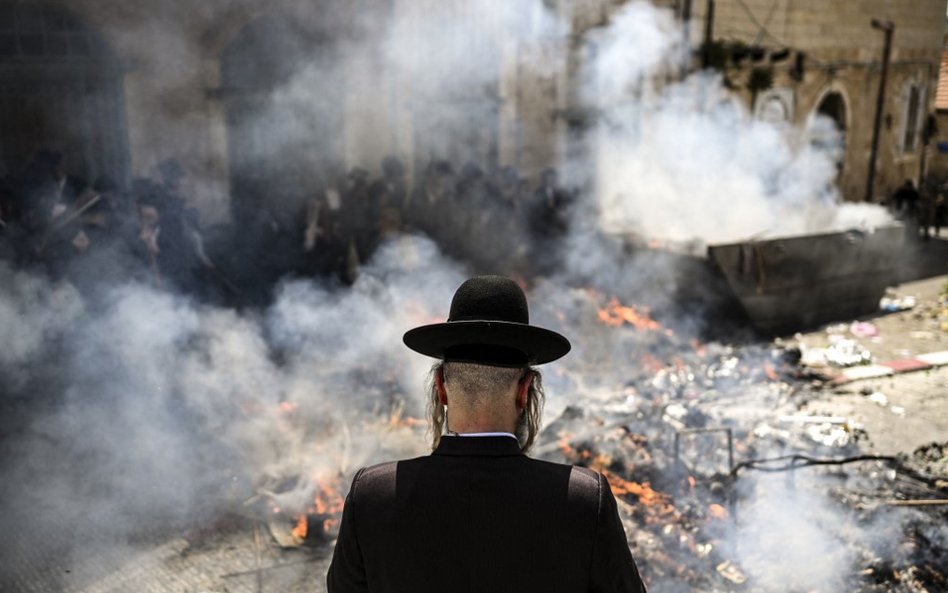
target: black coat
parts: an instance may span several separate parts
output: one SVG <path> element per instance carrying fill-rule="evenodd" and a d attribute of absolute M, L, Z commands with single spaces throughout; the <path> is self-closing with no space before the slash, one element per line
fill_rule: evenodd
<path fill-rule="evenodd" d="M 444 437 L 433 455 L 363 468 L 355 477 L 345 505 L 340 531 L 327 577 L 328 593 L 419 593 L 644 592 L 609 485 L 601 475 L 591 470 L 531 459 L 522 454 L 516 441 L 509 437 Z"/>

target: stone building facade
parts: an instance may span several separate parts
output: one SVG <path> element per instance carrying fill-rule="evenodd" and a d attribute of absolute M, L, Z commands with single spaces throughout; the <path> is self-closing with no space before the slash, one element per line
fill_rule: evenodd
<path fill-rule="evenodd" d="M 770 64 L 768 52 L 756 65 L 749 58 L 742 67 L 745 74 L 756 66 L 768 69 L 774 74 L 772 88 L 754 95 L 744 88 L 742 96 L 760 114 L 777 112 L 798 126 L 807 126 L 815 114 L 821 113 L 835 120 L 843 134 L 844 154 L 840 163 L 839 189 L 846 200 L 860 201 L 866 198 L 868 169 L 880 79 L 885 33 L 871 25 L 872 18 L 894 23 L 890 64 L 882 113 L 873 201 L 881 201 L 906 179 L 919 180 L 927 166 L 924 145 L 927 117 L 933 113 L 945 27 L 946 2 L 935 0 L 716 0 L 713 21 L 714 39 L 757 45 L 771 52 L 790 50 L 784 59 Z M 694 0 L 692 39 L 696 42 L 704 36 L 708 2 Z"/>
<path fill-rule="evenodd" d="M 943 183 L 948 181 L 948 33 L 946 33 L 945 42 L 942 52 L 940 71 L 935 99 L 935 124 L 934 137 L 928 151 L 927 168 L 928 173 L 934 181 Z"/>
<path fill-rule="evenodd" d="M 21 169 L 34 151 L 46 147 L 64 152 L 66 168 L 92 178 L 105 175 L 126 181 L 150 173 L 165 159 L 176 158 L 188 174 L 189 192 L 209 218 L 227 218 L 235 200 L 253 201 L 251 194 L 272 194 L 275 181 L 315 190 L 329 175 L 359 166 L 377 170 L 384 156 L 392 154 L 408 161 L 410 174 L 419 172 L 433 157 L 483 165 L 513 164 L 530 176 L 557 157 L 549 119 L 558 101 L 558 68 L 534 74 L 523 68 L 524 57 L 555 53 L 561 42 L 538 33 L 545 8 L 540 3 L 512 3 L 498 15 L 477 8 L 476 3 L 435 0 L 278 0 L 266 3 L 250 0 L 164 1 L 92 0 L 0 1 L 0 164 L 11 173 Z M 457 139 L 448 146 L 441 139 L 448 136 Z"/>
<path fill-rule="evenodd" d="M 67 166 L 93 178 L 104 174 L 124 180 L 150 173 L 163 159 L 177 158 L 187 171 L 191 194 L 209 218 L 227 218 L 236 200 L 251 208 L 276 182 L 314 192 L 327 175 L 361 165 L 376 170 L 385 154 L 399 155 L 416 175 L 435 157 L 485 166 L 514 165 L 528 178 L 568 155 L 577 122 L 569 115 L 578 102 L 575 80 L 584 33 L 603 25 L 625 0 L 551 0 L 489 4 L 504 10 L 480 10 L 476 2 L 437 0 L 209 0 L 197 3 L 180 0 L 0 0 L 0 165 L 10 173 L 22 167 L 32 152 L 47 145 L 63 151 Z M 905 178 L 919 175 L 922 125 L 932 106 L 943 36 L 944 0 L 716 0 L 714 38 L 791 51 L 788 59 L 773 65 L 773 87 L 759 93 L 738 92 L 759 111 L 804 126 L 816 112 L 826 113 L 840 124 L 846 140 L 839 181 L 846 199 L 863 199 L 883 35 L 868 24 L 871 17 L 893 20 L 896 30 L 880 147 L 876 197 L 883 195 Z M 691 42 L 697 48 L 704 28 L 704 1 L 693 0 Z M 655 0 L 680 14 L 687 0 Z"/>

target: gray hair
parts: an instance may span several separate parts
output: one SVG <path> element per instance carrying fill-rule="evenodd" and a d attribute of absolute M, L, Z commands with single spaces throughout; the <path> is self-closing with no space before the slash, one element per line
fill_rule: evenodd
<path fill-rule="evenodd" d="M 506 392 L 516 384 L 530 376 L 532 381 L 527 394 L 526 405 L 519 418 L 515 435 L 522 451 L 527 452 L 533 444 L 539 431 L 545 395 L 540 372 L 528 366 L 511 368 L 469 363 L 441 361 L 435 364 L 430 371 L 427 382 L 429 430 L 432 438 L 432 450 L 436 449 L 445 430 L 447 422 L 446 407 L 440 403 L 435 381 L 435 377 L 439 372 L 443 374 L 445 386 L 455 392 L 475 397 L 481 402 L 487 403 L 491 396 Z"/>

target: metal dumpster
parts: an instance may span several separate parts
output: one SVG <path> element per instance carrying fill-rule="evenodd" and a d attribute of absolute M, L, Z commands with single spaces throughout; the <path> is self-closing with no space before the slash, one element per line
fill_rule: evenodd
<path fill-rule="evenodd" d="M 855 230 L 708 246 L 708 259 L 719 269 L 754 326 L 767 333 L 780 334 L 813 327 L 830 321 L 854 318 L 877 311 L 880 299 L 888 286 L 898 281 L 906 230 L 898 224 L 867 231 Z"/>

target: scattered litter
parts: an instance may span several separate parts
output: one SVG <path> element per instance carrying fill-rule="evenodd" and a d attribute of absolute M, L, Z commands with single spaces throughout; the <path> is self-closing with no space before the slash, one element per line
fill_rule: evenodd
<path fill-rule="evenodd" d="M 276 519 L 268 520 L 266 524 L 269 532 L 278 545 L 282 548 L 294 548 L 298 547 L 302 544 L 304 539 L 295 533 L 293 529 L 294 525 L 284 520 Z"/>
<path fill-rule="evenodd" d="M 682 404 L 675 402 L 666 406 L 664 410 L 664 415 L 669 419 L 680 421 L 688 414 L 688 409 Z"/>
<path fill-rule="evenodd" d="M 880 392 L 874 392 L 869 395 L 868 398 L 871 401 L 885 408 L 888 404 L 888 399 L 886 395 Z"/>
<path fill-rule="evenodd" d="M 914 308 L 917 304 L 917 299 L 913 296 L 894 297 L 886 296 L 880 300 L 880 309 L 889 312 L 894 312 L 908 310 Z"/>
<path fill-rule="evenodd" d="M 695 553 L 697 557 L 702 558 L 707 557 L 711 553 L 713 549 L 713 545 L 709 543 L 697 543 L 695 546 Z"/>
<path fill-rule="evenodd" d="M 849 328 L 851 334 L 857 337 L 875 337 L 879 335 L 879 330 L 875 325 L 869 322 L 854 321 Z"/>
<path fill-rule="evenodd" d="M 834 365 L 843 367 L 864 364 L 868 364 L 871 360 L 871 353 L 856 342 L 852 340 L 840 340 L 826 349 L 827 351 L 826 357 L 828 362 Z"/>
<path fill-rule="evenodd" d="M 826 333 L 832 335 L 843 335 L 848 332 L 849 328 L 846 324 L 842 323 L 833 324 L 826 327 L 825 330 Z"/>
<path fill-rule="evenodd" d="M 847 367 L 871 363 L 871 353 L 852 339 L 836 339 L 831 345 L 825 348 L 811 348 L 801 345 L 801 363 L 806 366 L 823 366 L 830 365 L 840 367 Z"/>
<path fill-rule="evenodd" d="M 773 436 L 785 438 L 791 437 L 789 431 L 776 429 L 767 423 L 758 424 L 753 430 L 751 434 L 760 439 L 765 439 Z"/>
<path fill-rule="evenodd" d="M 736 564 L 730 561 L 724 561 L 716 566 L 716 570 L 722 577 L 731 582 L 739 585 L 746 582 L 747 578 Z"/>
<path fill-rule="evenodd" d="M 905 407 L 894 405 L 890 407 L 890 409 L 894 414 L 900 417 L 904 417 L 906 413 Z"/>
<path fill-rule="evenodd" d="M 850 444 L 852 440 L 852 435 L 848 425 L 830 424 L 819 424 L 807 426 L 804 431 L 807 437 L 816 442 L 828 447 L 844 447 Z"/>
<path fill-rule="evenodd" d="M 782 416 L 779 420 L 784 423 L 803 425 L 803 432 L 811 440 L 828 447 L 845 447 L 854 441 L 856 433 L 864 429 L 846 417 L 834 416 Z"/>
<path fill-rule="evenodd" d="M 784 415 L 779 418 L 779 422 L 790 424 L 805 424 L 820 423 L 841 424 L 845 424 L 849 423 L 849 419 L 841 416 L 800 416 Z"/>

